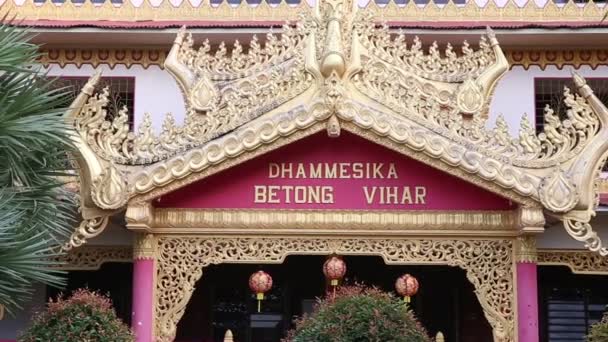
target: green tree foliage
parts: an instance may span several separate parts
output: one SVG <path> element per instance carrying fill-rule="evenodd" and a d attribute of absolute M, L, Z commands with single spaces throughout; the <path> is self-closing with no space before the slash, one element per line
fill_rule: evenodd
<path fill-rule="evenodd" d="M 374 288 L 368 288 L 360 286 L 352 286 L 339 289 L 334 299 L 332 295 L 319 301 L 312 315 L 304 317 L 296 322 L 296 328 L 290 332 L 284 342 L 431 342 L 430 338 L 403 301 L 391 295 Z"/>
<path fill-rule="evenodd" d="M 116 316 L 109 298 L 87 290 L 83 289 L 77 291 L 68 299 L 57 298 L 57 300 L 49 302 L 45 311 L 37 314 L 34 318 L 31 327 L 17 340 L 21 342 L 58 341 L 65 342 L 129 342 L 134 341 L 134 337 L 129 328 Z"/>
<path fill-rule="evenodd" d="M 599 322 L 591 326 L 591 330 L 588 338 L 588 342 L 608 342 L 608 312 L 604 314 L 603 319 Z"/>
<path fill-rule="evenodd" d="M 54 87 L 51 80 L 44 77 L 35 63 L 38 47 L 28 42 L 28 32 L 5 23 L 0 19 L 0 303 L 10 313 L 28 298 L 32 291 L 32 284 L 36 282 L 53 285 L 62 285 L 61 273 L 50 269 L 59 246 L 68 237 L 73 225 L 73 196 L 63 188 L 61 178 L 70 164 L 66 153 L 71 147 L 69 128 L 61 116 L 66 108 L 60 108 L 65 91 Z"/>

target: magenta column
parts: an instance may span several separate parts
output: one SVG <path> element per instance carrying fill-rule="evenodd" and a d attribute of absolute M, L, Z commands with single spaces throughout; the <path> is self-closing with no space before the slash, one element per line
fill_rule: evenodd
<path fill-rule="evenodd" d="M 136 338 L 135 342 L 153 342 L 154 322 L 154 299 L 155 275 L 154 237 L 150 234 L 137 234 L 134 247 L 132 298 L 132 328 Z"/>
<path fill-rule="evenodd" d="M 518 342 L 539 342 L 538 313 L 537 264 L 535 236 L 525 236 L 518 238 L 518 245 L 516 255 L 517 303 L 518 321 Z"/>

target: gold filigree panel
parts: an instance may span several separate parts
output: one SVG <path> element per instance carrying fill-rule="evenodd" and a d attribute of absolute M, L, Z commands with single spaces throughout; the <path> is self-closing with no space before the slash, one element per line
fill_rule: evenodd
<path fill-rule="evenodd" d="M 152 226 L 155 233 L 191 233 L 195 231 L 208 232 L 224 232 L 228 230 L 256 232 L 295 230 L 300 234 L 304 228 L 313 230 L 317 233 L 363 232 L 370 231 L 377 233 L 381 231 L 393 232 L 418 231 L 428 234 L 455 231 L 462 233 L 467 230 L 474 230 L 479 234 L 500 234 L 507 235 L 515 233 L 515 213 L 511 211 L 480 211 L 476 212 L 430 211 L 379 211 L 285 210 L 251 210 L 213 209 L 199 210 L 195 209 L 155 208 Z"/>
<path fill-rule="evenodd" d="M 132 262 L 133 257 L 132 246 L 86 246 L 72 249 L 56 260 L 65 263 L 57 268 L 63 270 L 98 270 L 103 263 L 112 262 Z"/>
<path fill-rule="evenodd" d="M 584 250 L 554 250 L 547 249 L 538 251 L 538 265 L 547 265 L 568 266 L 574 274 L 591 274 L 608 275 L 608 258 L 599 254 L 598 253 Z"/>
<path fill-rule="evenodd" d="M 513 240 L 408 239 L 364 238 L 332 239 L 309 237 L 185 237 L 161 235 L 158 238 L 156 304 L 156 336 L 163 341 L 170 341 L 175 336 L 177 323 L 182 316 L 196 284 L 202 275 L 203 268 L 212 264 L 231 263 L 281 263 L 289 255 L 324 255 L 334 253 L 345 255 L 381 255 L 387 264 L 447 265 L 460 267 L 466 271 L 467 277 L 475 287 L 476 293 L 487 318 L 493 329 L 495 341 L 515 341 L 515 334 L 513 263 Z"/>

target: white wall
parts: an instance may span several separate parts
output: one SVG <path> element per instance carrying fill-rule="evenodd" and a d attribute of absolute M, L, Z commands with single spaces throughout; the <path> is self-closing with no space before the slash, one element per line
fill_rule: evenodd
<path fill-rule="evenodd" d="M 157 66 L 151 66 L 146 69 L 139 65 L 137 65 L 127 68 L 123 65 L 118 65 L 111 69 L 106 65 L 102 65 L 97 68 L 102 70 L 102 76 L 110 76 L 135 77 L 134 112 L 134 118 L 135 128 L 139 127 L 145 112 L 152 114 L 154 127 L 159 131 L 162 126 L 162 121 L 166 113 L 172 113 L 178 123 L 181 124 L 185 115 L 185 107 L 182 95 L 177 84 L 169 73 Z M 51 66 L 48 70 L 49 76 L 90 76 L 94 74 L 94 68 L 90 65 L 84 65 L 80 68 L 71 64 L 62 68 L 57 65 Z"/>
<path fill-rule="evenodd" d="M 499 114 L 503 115 L 508 123 L 512 134 L 517 135 L 519 131 L 520 123 L 522 116 L 526 113 L 533 127 L 535 122 L 534 83 L 534 78 L 550 78 L 554 77 L 567 78 L 571 77 L 571 67 L 564 67 L 561 71 L 554 66 L 548 66 L 545 70 L 541 70 L 538 66 L 533 66 L 526 70 L 520 66 L 516 66 L 504 75 L 497 85 L 490 109 L 490 118 L 488 121 L 488 127 L 494 127 L 495 121 Z M 576 71 L 584 77 L 608 77 L 608 66 L 601 66 L 594 70 L 587 66 L 583 66 Z"/>
<path fill-rule="evenodd" d="M 581 249 L 586 250 L 584 243 L 575 240 L 569 236 L 564 227 L 563 224 L 559 223 L 546 229 L 545 232 L 537 237 L 537 248 L 568 249 Z M 603 240 L 604 246 L 608 246 L 608 212 L 598 212 L 598 215 L 591 222 L 594 231 L 598 232 L 599 237 Z"/>

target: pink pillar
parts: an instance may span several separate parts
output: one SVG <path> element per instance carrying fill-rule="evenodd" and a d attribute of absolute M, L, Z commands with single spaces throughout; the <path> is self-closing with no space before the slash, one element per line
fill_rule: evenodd
<path fill-rule="evenodd" d="M 516 262 L 517 282 L 517 298 L 518 320 L 518 330 L 519 342 L 539 342 L 538 314 L 537 279 L 537 266 L 535 262 Z"/>
<path fill-rule="evenodd" d="M 133 278 L 132 311 L 132 328 L 136 338 L 135 342 L 153 342 L 154 316 L 154 273 L 155 269 L 154 264 L 154 259 L 150 258 L 135 258 L 133 264 Z"/>

